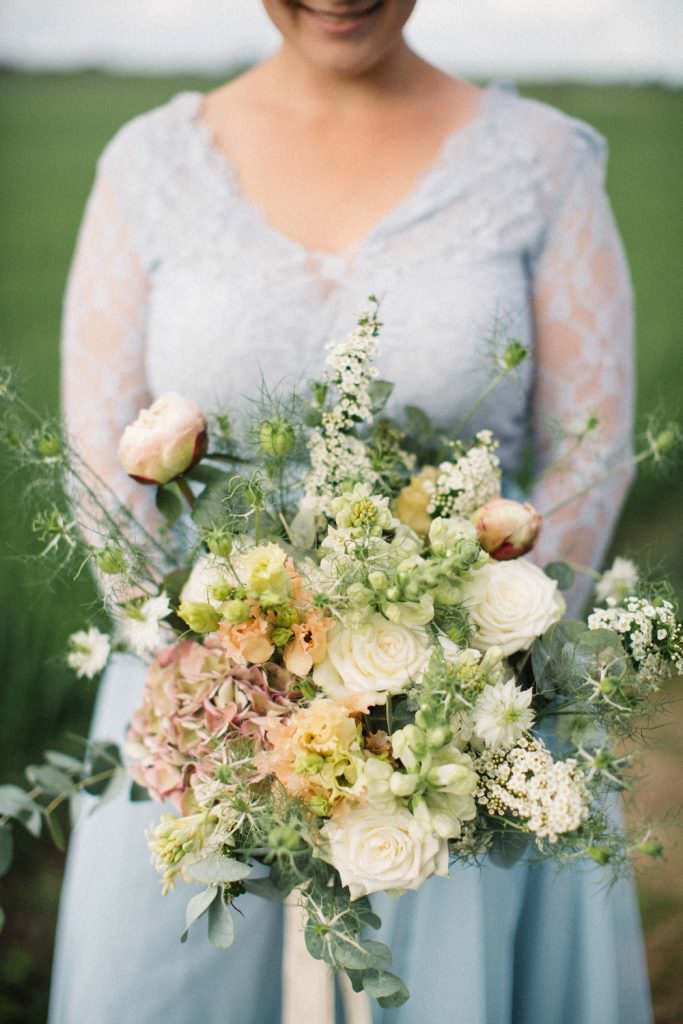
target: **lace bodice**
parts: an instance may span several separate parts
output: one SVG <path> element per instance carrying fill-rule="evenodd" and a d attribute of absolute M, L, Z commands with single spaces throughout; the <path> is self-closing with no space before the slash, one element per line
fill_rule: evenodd
<path fill-rule="evenodd" d="M 239 412 L 243 395 L 257 395 L 262 379 L 271 387 L 299 383 L 320 374 L 326 341 L 347 333 L 371 292 L 382 298 L 381 375 L 396 382 L 393 412 L 410 402 L 424 407 L 439 424 L 452 429 L 491 374 L 491 338 L 496 324 L 531 346 L 534 356 L 481 407 L 471 428 L 487 425 L 500 436 L 503 468 L 513 475 L 530 441 L 541 478 L 531 498 L 543 512 L 625 459 L 631 442 L 632 298 L 627 267 L 604 188 L 606 142 L 591 127 L 539 102 L 491 86 L 484 91 L 472 121 L 445 141 L 440 156 L 409 193 L 363 240 L 341 256 L 308 250 L 270 227 L 261 211 L 241 194 L 239 179 L 200 118 L 202 94 L 186 92 L 124 126 L 103 152 L 82 225 L 67 290 L 63 328 L 63 398 L 68 427 L 90 464 L 123 496 L 135 501 L 138 513 L 153 519 L 152 494 L 127 479 L 115 460 L 118 436 L 140 406 L 169 389 L 180 391 L 210 412 L 229 407 Z M 625 492 L 629 471 L 621 471 L 553 515 L 535 556 L 542 564 L 559 557 L 594 565 L 601 560 Z M 583 423 L 594 413 L 601 421 L 591 443 L 582 445 L 569 468 L 560 461 Z"/>

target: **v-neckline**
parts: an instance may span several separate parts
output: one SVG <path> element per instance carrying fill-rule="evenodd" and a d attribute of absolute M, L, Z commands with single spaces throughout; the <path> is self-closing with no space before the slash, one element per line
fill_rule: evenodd
<path fill-rule="evenodd" d="M 482 88 L 473 112 L 466 122 L 445 135 L 434 158 L 416 177 L 409 191 L 386 211 L 376 221 L 358 240 L 338 251 L 322 249 L 308 246 L 275 226 L 269 221 L 266 209 L 244 193 L 236 166 L 230 157 L 220 145 L 211 126 L 201 115 L 206 95 L 199 91 L 188 91 L 180 94 L 180 98 L 188 102 L 188 126 L 201 145 L 204 156 L 216 175 L 228 188 L 234 200 L 253 221 L 275 241 L 306 259 L 343 264 L 352 261 L 357 255 L 371 246 L 374 240 L 403 219 L 444 170 L 449 167 L 456 152 L 479 132 L 487 120 L 487 114 L 493 98 L 499 91 L 498 83 L 493 82 Z"/>

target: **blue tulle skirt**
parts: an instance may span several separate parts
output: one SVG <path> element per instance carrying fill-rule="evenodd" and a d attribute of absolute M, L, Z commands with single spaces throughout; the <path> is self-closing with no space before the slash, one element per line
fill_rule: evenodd
<path fill-rule="evenodd" d="M 639 916 L 632 881 L 623 878 L 610 889 L 595 865 L 558 870 L 553 864 L 521 862 L 512 867 L 454 867 L 448 879 L 433 878 L 417 892 L 396 899 L 381 895 L 373 901 L 383 921 L 380 937 L 394 951 L 394 968 L 410 988 L 411 1000 L 399 1010 L 373 1009 L 373 1024 L 651 1024 L 651 1014 Z M 184 946 L 179 941 L 189 889 L 184 885 L 162 899 L 158 877 L 150 862 L 145 833 L 159 818 L 159 806 L 151 803 L 131 804 L 125 794 L 82 818 L 74 834 L 69 854 L 59 923 L 49 1024 L 278 1024 L 281 1016 L 282 907 L 255 897 L 241 898 L 234 947 L 224 953 L 209 946 L 204 922 L 197 923 Z M 143 688 L 143 668 L 129 656 L 117 655 L 102 685 L 93 730 L 95 737 L 120 741 Z"/>

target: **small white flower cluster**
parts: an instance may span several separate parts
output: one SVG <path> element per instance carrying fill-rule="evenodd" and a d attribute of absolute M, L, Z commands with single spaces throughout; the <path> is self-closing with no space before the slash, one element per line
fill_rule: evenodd
<path fill-rule="evenodd" d="M 311 469 L 306 485 L 306 496 L 319 498 L 318 510 L 328 513 L 328 503 L 339 493 L 340 486 L 346 481 L 363 481 L 372 486 L 378 477 L 371 467 L 365 444 L 351 433 L 357 424 L 370 421 L 372 417 L 370 386 L 378 371 L 371 363 L 376 351 L 379 322 L 373 314 L 364 314 L 360 319 L 358 327 L 346 339 L 328 346 L 331 350 L 326 362 L 325 382 L 337 388 L 338 399 L 335 405 L 323 413 L 321 426 L 312 430 L 309 442 Z"/>
<path fill-rule="evenodd" d="M 69 637 L 69 648 L 67 656 L 67 664 L 75 671 L 78 678 L 85 678 L 92 679 L 104 668 L 108 660 L 111 648 L 109 636 L 101 632 L 95 627 L 91 627 L 87 630 L 77 631 Z"/>
<path fill-rule="evenodd" d="M 453 516 L 468 517 L 487 502 L 500 495 L 501 472 L 499 459 L 495 453 L 499 445 L 490 430 L 481 430 L 475 437 L 474 442 L 468 450 L 458 445 L 455 449 L 456 459 L 440 463 L 437 481 L 424 485 L 433 491 L 428 510 L 429 514 L 447 518 Z"/>
<path fill-rule="evenodd" d="M 621 557 L 616 557 L 611 567 L 602 574 L 596 586 L 596 595 L 598 602 L 613 606 L 621 602 L 628 596 L 635 592 L 639 577 L 637 566 L 629 559 Z"/>
<path fill-rule="evenodd" d="M 590 811 L 590 795 L 582 772 L 575 760 L 555 761 L 545 745 L 539 740 L 522 737 L 513 748 L 506 751 L 492 749 L 483 751 L 476 766 L 480 779 L 480 787 L 477 793 L 478 802 L 492 815 L 511 814 L 523 820 L 526 828 L 540 838 L 555 843 L 559 835 L 577 830 Z"/>
<path fill-rule="evenodd" d="M 623 605 L 594 610 L 588 618 L 589 629 L 609 629 L 619 634 L 626 649 L 637 666 L 640 677 L 655 682 L 674 673 L 683 673 L 683 633 L 677 620 L 674 606 L 670 601 L 662 599 L 655 601 L 635 596 L 625 598 Z"/>

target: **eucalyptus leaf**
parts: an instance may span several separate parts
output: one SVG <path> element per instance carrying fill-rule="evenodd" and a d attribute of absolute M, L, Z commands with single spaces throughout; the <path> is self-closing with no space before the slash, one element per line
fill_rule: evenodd
<path fill-rule="evenodd" d="M 164 518 L 169 526 L 175 524 L 182 514 L 184 510 L 183 504 L 177 493 L 167 486 L 161 486 L 157 488 L 156 497 L 156 506 L 158 510 Z"/>
<path fill-rule="evenodd" d="M 90 808 L 90 814 L 107 805 L 119 795 L 125 786 L 127 779 L 127 772 L 123 767 L 119 767 L 108 781 L 106 786 L 98 796 L 97 802 Z"/>
<path fill-rule="evenodd" d="M 382 411 L 385 407 L 394 389 L 394 384 L 385 380 L 375 380 L 370 383 L 368 390 L 372 413 L 376 414 Z"/>
<path fill-rule="evenodd" d="M 45 760 L 50 764 L 56 767 L 72 773 L 81 773 L 83 766 L 81 762 L 76 758 L 58 751 L 49 750 L 45 752 Z"/>
<path fill-rule="evenodd" d="M 320 927 L 315 924 L 308 924 L 305 929 L 304 935 L 306 947 L 309 953 L 314 959 L 321 960 L 325 959 L 324 954 L 325 949 L 324 934 Z"/>
<path fill-rule="evenodd" d="M 210 886 L 201 892 L 194 895 L 188 902 L 186 909 L 186 926 L 181 936 L 180 941 L 185 942 L 191 927 L 209 908 L 218 895 L 219 891 L 217 886 Z"/>
<path fill-rule="evenodd" d="M 54 844 L 60 851 L 64 851 L 66 847 L 66 841 L 63 829 L 56 813 L 45 814 L 46 823 Z"/>
<path fill-rule="evenodd" d="M 12 864 L 14 849 L 14 841 L 11 827 L 8 823 L 0 827 L 0 877 L 3 877 L 7 872 Z"/>
<path fill-rule="evenodd" d="M 566 591 L 570 589 L 574 584 L 576 577 L 575 571 L 566 563 L 562 561 L 556 561 L 550 563 L 544 567 L 544 571 L 547 576 L 557 582 L 559 590 Z"/>
<path fill-rule="evenodd" d="M 530 835 L 511 828 L 494 834 L 494 839 L 488 855 L 491 863 L 499 867 L 509 868 L 515 865 L 524 855 L 530 844 Z"/>
<path fill-rule="evenodd" d="M 113 769 L 120 767 L 122 763 L 118 745 L 107 741 L 97 741 L 89 745 L 88 756 L 86 760 L 86 779 L 101 775 Z M 85 791 L 94 796 L 101 796 L 107 789 L 110 783 L 111 776 L 99 779 L 84 786 Z"/>
<path fill-rule="evenodd" d="M 196 466 L 185 475 L 190 479 L 206 485 L 222 482 L 225 478 L 226 472 L 217 467 L 205 464 L 207 462 L 202 462 Z"/>
<path fill-rule="evenodd" d="M 0 812 L 3 816 L 16 817 L 20 811 L 32 811 L 37 809 L 37 805 L 29 796 L 27 792 L 20 787 L 15 785 L 2 785 L 0 788 Z"/>
<path fill-rule="evenodd" d="M 251 873 L 251 866 L 242 862 L 226 857 L 218 855 L 212 855 L 187 866 L 186 873 L 193 880 L 207 884 L 226 884 L 241 881 Z"/>
<path fill-rule="evenodd" d="M 583 680 L 582 667 L 576 663 L 576 643 L 588 631 L 588 627 L 580 621 L 567 619 L 556 623 L 542 636 L 536 639 L 532 647 L 531 660 L 536 692 L 552 700 L 556 693 L 570 689 Z"/>
<path fill-rule="evenodd" d="M 148 789 L 134 781 L 130 784 L 129 795 L 129 799 L 133 802 L 143 802 L 151 800 L 151 796 Z"/>
<path fill-rule="evenodd" d="M 55 795 L 74 791 L 75 787 L 71 777 L 52 765 L 29 765 L 25 771 L 26 777 L 33 786 L 39 786 L 47 793 Z"/>
<path fill-rule="evenodd" d="M 199 527 L 207 529 L 223 522 L 225 518 L 225 501 L 234 493 L 234 474 L 223 474 L 223 479 L 207 485 L 201 494 L 196 498 L 191 515 L 193 520 Z"/>
<path fill-rule="evenodd" d="M 400 978 L 391 972 L 371 970 L 364 974 L 362 980 L 364 991 L 372 998 L 379 999 L 402 994 L 407 991 L 404 984 Z"/>
<path fill-rule="evenodd" d="M 270 876 L 264 878 L 246 879 L 244 883 L 245 889 L 252 894 L 273 902 L 282 902 L 291 890 L 290 886 L 284 889 L 278 887 Z"/>
<path fill-rule="evenodd" d="M 405 1004 L 410 997 L 409 990 L 401 980 L 401 988 L 391 995 L 378 998 L 378 1004 L 383 1008 L 397 1008 Z"/>
<path fill-rule="evenodd" d="M 162 588 L 168 595 L 171 601 L 175 602 L 179 600 L 180 594 L 191 573 L 191 568 L 188 567 L 175 570 L 167 574 L 162 581 Z"/>
<path fill-rule="evenodd" d="M 367 970 L 374 969 L 380 971 L 391 965 L 391 952 L 385 944 L 372 940 L 362 940 L 353 935 L 337 932 L 331 938 L 332 949 L 335 960 L 341 967 L 360 970 Z"/>
<path fill-rule="evenodd" d="M 213 946 L 219 949 L 226 949 L 233 945 L 235 934 L 234 920 L 230 909 L 220 895 L 209 905 L 208 932 L 209 940 Z"/>

